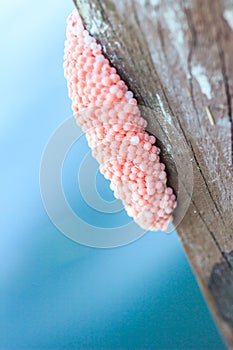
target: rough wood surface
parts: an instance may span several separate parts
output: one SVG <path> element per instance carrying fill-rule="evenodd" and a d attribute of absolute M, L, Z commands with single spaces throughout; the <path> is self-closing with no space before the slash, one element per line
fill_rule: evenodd
<path fill-rule="evenodd" d="M 233 74 L 233 0 L 196 0 L 190 1 L 174 0 L 74 0 L 89 32 L 101 43 L 105 53 L 135 95 L 140 104 L 155 110 L 155 116 L 143 115 L 149 122 L 149 132 L 156 134 L 158 122 L 163 132 L 162 155 L 168 171 L 170 184 L 178 192 L 175 159 L 182 151 L 181 147 L 168 124 L 174 126 L 178 131 L 179 136 L 188 149 L 190 156 L 183 168 L 183 173 L 190 163 L 193 167 L 194 184 L 192 189 L 191 182 L 184 186 L 190 201 L 188 210 L 177 230 L 201 288 L 219 327 L 229 347 L 233 349 L 233 274 L 232 270 L 233 226 L 232 136 L 233 132 L 232 118 Z"/>

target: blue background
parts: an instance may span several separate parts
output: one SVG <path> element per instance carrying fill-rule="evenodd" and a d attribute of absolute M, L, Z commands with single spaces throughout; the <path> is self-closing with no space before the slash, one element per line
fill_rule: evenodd
<path fill-rule="evenodd" d="M 0 216 L 1 221 L 0 270 L 1 285 L 0 324 L 0 349 L 182 349 L 225 349 L 201 295 L 176 234 L 168 235 L 150 232 L 137 241 L 121 248 L 105 250 L 81 246 L 63 236 L 51 223 L 42 205 L 39 186 L 39 169 L 42 152 L 51 134 L 63 120 L 72 115 L 62 68 L 66 18 L 73 7 L 72 1 L 43 0 L 39 1 L 15 0 L 11 2 L 1 2 L 1 116 L 0 120 L 1 186 Z M 68 189 L 75 185 L 74 177 L 71 173 L 70 183 L 66 183 Z M 103 197 L 110 193 L 102 184 Z M 85 218 L 85 207 L 81 207 L 82 212 Z M 75 196 L 69 199 L 75 204 Z"/>

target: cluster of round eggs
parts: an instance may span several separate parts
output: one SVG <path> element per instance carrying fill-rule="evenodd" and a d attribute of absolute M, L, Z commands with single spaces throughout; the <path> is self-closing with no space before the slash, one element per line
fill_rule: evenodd
<path fill-rule="evenodd" d="M 115 69 L 103 55 L 100 46 L 84 27 L 81 18 L 75 9 L 67 19 L 67 39 L 65 44 L 64 69 L 68 84 L 69 95 L 72 101 L 72 107 L 78 123 L 86 134 L 87 139 L 93 155 L 100 164 L 100 170 L 111 183 L 110 187 L 114 191 L 115 197 L 122 200 L 128 214 L 143 228 L 149 230 L 166 230 L 172 219 L 172 213 L 176 205 L 176 199 L 172 189 L 166 186 L 167 178 L 164 165 L 159 160 L 159 150 L 155 145 L 156 139 L 145 131 L 147 123 L 142 117 L 132 92 L 128 90 L 127 86 L 120 78 Z"/>

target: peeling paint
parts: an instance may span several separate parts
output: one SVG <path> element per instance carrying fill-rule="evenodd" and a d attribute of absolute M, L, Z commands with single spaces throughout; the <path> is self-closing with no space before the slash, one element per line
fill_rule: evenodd
<path fill-rule="evenodd" d="M 198 64 L 192 66 L 192 74 L 194 78 L 195 78 L 199 85 L 203 94 L 205 94 L 208 99 L 210 100 L 212 97 L 212 91 L 210 82 L 206 74 L 205 68 Z"/>
<path fill-rule="evenodd" d="M 233 9 L 226 9 L 225 11 L 224 9 L 223 15 L 228 24 L 231 28 L 233 31 Z"/>
<path fill-rule="evenodd" d="M 161 109 L 161 111 L 164 116 L 169 123 L 172 123 L 172 119 L 169 113 L 165 111 L 163 103 L 159 95 L 160 94 L 156 94 L 156 97 L 158 101 L 159 105 Z"/>

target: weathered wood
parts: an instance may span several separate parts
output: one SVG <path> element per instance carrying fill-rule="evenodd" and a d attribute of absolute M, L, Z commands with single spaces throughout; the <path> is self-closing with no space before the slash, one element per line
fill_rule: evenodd
<path fill-rule="evenodd" d="M 219 327 L 229 346 L 233 349 L 233 283 L 232 260 L 230 253 L 233 249 L 233 202 L 232 137 L 233 133 L 232 116 L 233 70 L 233 0 L 195 0 L 191 1 L 153 0 L 123 0 L 75 0 L 76 5 L 89 31 L 101 44 L 106 55 L 133 92 L 140 104 L 151 108 L 156 111 L 156 116 L 143 115 L 149 121 L 149 132 L 156 134 L 156 125 L 159 123 L 163 130 L 162 155 L 168 171 L 170 185 L 177 189 L 177 181 L 174 160 L 182 151 L 174 139 L 171 131 L 164 124 L 165 120 L 175 126 L 190 152 L 189 162 L 193 165 L 194 179 L 194 189 L 187 185 L 186 192 L 192 199 L 188 210 L 177 230 L 202 290 Z M 166 152 L 166 144 L 172 145 L 170 151 Z"/>

